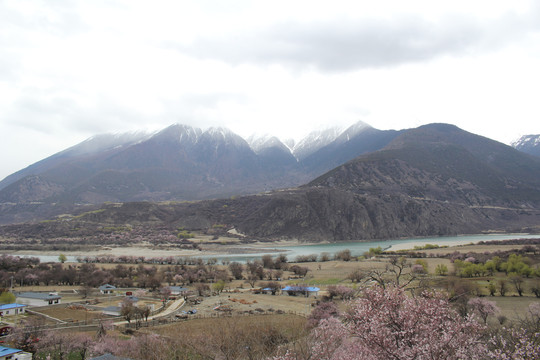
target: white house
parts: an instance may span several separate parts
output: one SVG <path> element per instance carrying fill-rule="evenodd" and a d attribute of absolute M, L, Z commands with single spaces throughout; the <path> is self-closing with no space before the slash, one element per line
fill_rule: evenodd
<path fill-rule="evenodd" d="M 178 295 L 183 295 L 188 292 L 189 292 L 189 289 L 184 287 L 178 286 L 169 286 L 169 287 L 171 291 L 171 295 L 175 296 Z"/>
<path fill-rule="evenodd" d="M 2 346 L 0 346 L 0 360 L 32 360 L 32 354 L 18 349 L 10 348 Z"/>
<path fill-rule="evenodd" d="M 28 305 L 13 303 L 9 304 L 4 304 L 0 305 L 0 316 L 9 316 L 14 315 L 21 314 L 25 313 L 25 309 Z"/>
<path fill-rule="evenodd" d="M 23 292 L 25 293 L 20 293 L 16 295 L 16 299 L 17 303 L 24 304 L 30 306 L 46 306 L 56 304 L 61 304 L 61 297 L 56 293 L 51 293 L 29 292 Z"/>
<path fill-rule="evenodd" d="M 116 289 L 117 289 L 114 285 L 106 284 L 101 286 L 100 285 L 99 289 L 102 294 L 113 294 Z"/>

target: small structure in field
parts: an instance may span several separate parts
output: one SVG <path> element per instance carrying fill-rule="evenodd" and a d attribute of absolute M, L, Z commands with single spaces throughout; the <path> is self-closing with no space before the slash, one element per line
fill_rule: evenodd
<path fill-rule="evenodd" d="M 32 360 L 32 354 L 24 351 L 22 350 L 0 346 L 0 360 Z"/>
<path fill-rule="evenodd" d="M 16 298 L 17 303 L 24 304 L 30 306 L 46 306 L 56 304 L 61 304 L 61 297 L 56 293 L 29 292 L 22 293 L 17 293 Z"/>
<path fill-rule="evenodd" d="M 14 315 L 21 314 L 25 313 L 25 309 L 27 305 L 15 303 L 10 303 L 12 304 L 4 304 L 0 305 L 0 316 L 9 316 Z"/>
<path fill-rule="evenodd" d="M 102 294 L 113 294 L 114 292 L 117 288 L 113 285 L 107 284 L 105 284 L 101 286 L 100 285 L 99 289 Z"/>
<path fill-rule="evenodd" d="M 292 296 L 296 296 L 300 295 L 308 297 L 313 296 L 317 296 L 320 289 L 316 287 L 304 286 L 295 285 L 293 286 L 287 286 L 282 289 L 282 294 L 286 294 Z"/>

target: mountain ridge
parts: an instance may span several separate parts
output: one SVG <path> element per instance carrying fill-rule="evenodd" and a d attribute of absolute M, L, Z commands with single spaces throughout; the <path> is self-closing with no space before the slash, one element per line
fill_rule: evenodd
<path fill-rule="evenodd" d="M 333 241 L 383 239 L 403 237 L 455 235 L 496 231 L 523 232 L 540 231 L 540 160 L 501 143 L 470 133 L 451 125 L 443 124 L 429 124 L 418 128 L 395 131 L 383 147 L 356 157 L 298 187 L 274 190 L 257 194 L 190 202 L 174 202 L 154 203 L 146 202 L 96 205 L 79 208 L 72 222 L 52 221 L 48 226 L 62 228 L 109 224 L 116 226 L 131 224 L 153 226 L 157 224 L 174 229 L 181 227 L 202 232 L 209 231 L 217 224 L 225 229 L 235 229 L 249 237 L 269 241 L 284 239 L 298 239 L 302 241 Z M 20 213 L 31 214 L 31 204 L 17 204 Z M 41 179 L 41 185 L 53 192 L 57 190 Z"/>

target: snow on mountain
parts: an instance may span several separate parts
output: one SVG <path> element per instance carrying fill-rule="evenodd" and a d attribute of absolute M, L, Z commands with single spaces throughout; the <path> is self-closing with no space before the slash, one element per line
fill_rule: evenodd
<path fill-rule="evenodd" d="M 530 146 L 539 146 L 540 144 L 540 135 L 524 135 L 519 139 L 513 142 L 512 142 L 511 146 L 518 149 L 523 147 Z"/>
<path fill-rule="evenodd" d="M 90 137 L 82 142 L 59 153 L 57 155 L 70 156 L 74 156 L 97 153 L 98 152 L 135 144 L 147 139 L 153 135 L 146 132 L 138 131 L 136 132 L 132 132 L 109 134 L 102 134 Z"/>
<path fill-rule="evenodd" d="M 332 127 L 321 130 L 317 130 L 310 133 L 296 144 L 293 149 L 293 154 L 297 159 L 302 160 L 313 153 L 332 142 L 343 132 L 343 128 L 335 126 L 337 127 Z"/>
<path fill-rule="evenodd" d="M 254 152 L 258 154 L 262 151 L 266 149 L 273 148 L 278 148 L 283 150 L 286 152 L 291 152 L 290 146 L 289 147 L 276 137 L 272 135 L 268 134 L 258 135 L 259 134 L 254 134 L 246 139 L 248 143 Z"/>
<path fill-rule="evenodd" d="M 511 146 L 520 151 L 533 155 L 540 156 L 540 134 L 535 135 L 524 135 L 519 139 L 511 143 Z"/>
<path fill-rule="evenodd" d="M 338 136 L 335 140 L 338 143 L 345 143 L 359 134 L 364 131 L 371 128 L 371 126 L 361 121 L 358 121 L 358 122 L 354 124 L 349 127 Z"/>
<path fill-rule="evenodd" d="M 216 142 L 216 144 L 220 143 L 225 145 L 239 147 L 237 148 L 248 147 L 249 149 L 249 143 L 241 137 L 227 128 L 219 127 L 211 127 L 204 131 L 199 138 L 199 142 L 207 140 L 211 140 Z"/>
<path fill-rule="evenodd" d="M 195 144 L 202 133 L 201 129 L 192 127 L 188 125 L 180 124 L 174 124 L 156 133 L 152 138 L 153 140 L 162 141 L 162 140 L 176 142 L 185 145 L 191 145 Z"/>
<path fill-rule="evenodd" d="M 296 146 L 296 141 L 294 139 L 290 138 L 282 141 L 285 146 L 287 146 L 287 147 L 291 152 L 292 154 L 295 144 Z"/>

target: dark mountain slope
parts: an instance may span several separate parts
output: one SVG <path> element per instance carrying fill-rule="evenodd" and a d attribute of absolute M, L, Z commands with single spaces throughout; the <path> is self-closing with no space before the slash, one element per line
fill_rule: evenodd
<path fill-rule="evenodd" d="M 190 203 L 162 204 L 144 202 L 140 203 L 110 204 L 102 205 L 98 211 L 89 211 L 68 221 L 62 219 L 41 223 L 1 226 L 0 235 L 16 234 L 31 238 L 44 236 L 55 237 L 95 234 L 106 228 L 138 226 L 175 229 L 181 227 L 191 230 L 205 231 L 213 229 L 216 224 L 226 229 L 235 229 L 246 235 L 248 239 L 256 239 L 270 241 L 287 238 L 295 238 L 304 241 L 333 241 L 383 239 L 406 237 L 467 234 L 493 230 L 514 232 L 539 230 L 540 211 L 532 209 L 519 209 L 471 206 L 434 200 L 419 199 L 403 195 L 363 195 L 341 190 L 321 188 L 306 188 L 294 190 L 276 192 L 271 194 L 240 197 L 235 199 L 211 200 Z"/>
<path fill-rule="evenodd" d="M 302 160 L 301 164 L 312 176 L 317 176 L 363 154 L 379 150 L 383 148 L 391 142 L 394 138 L 400 134 L 400 131 L 389 130 L 385 131 L 375 129 L 371 127 L 366 128 L 350 137 L 339 137 L 334 141 Z"/>
<path fill-rule="evenodd" d="M 482 137 L 471 134 L 452 126 L 434 124 L 411 130 L 398 137 L 383 150 L 363 156 L 335 169 L 313 181 L 308 185 L 337 188 L 358 193 L 401 193 L 410 196 L 448 201 L 458 201 L 470 205 L 538 206 L 540 202 L 540 161 L 517 151 L 508 146 Z"/>
<path fill-rule="evenodd" d="M 73 159 L 89 157 L 101 153 L 112 151 L 116 149 L 127 147 L 147 138 L 149 135 L 140 131 L 139 133 L 129 133 L 118 135 L 110 134 L 106 134 L 95 136 L 86 140 L 81 143 L 67 149 L 35 163 L 7 177 L 0 182 L 0 189 L 5 187 L 27 176 L 38 175 L 48 171 L 68 162 Z"/>

